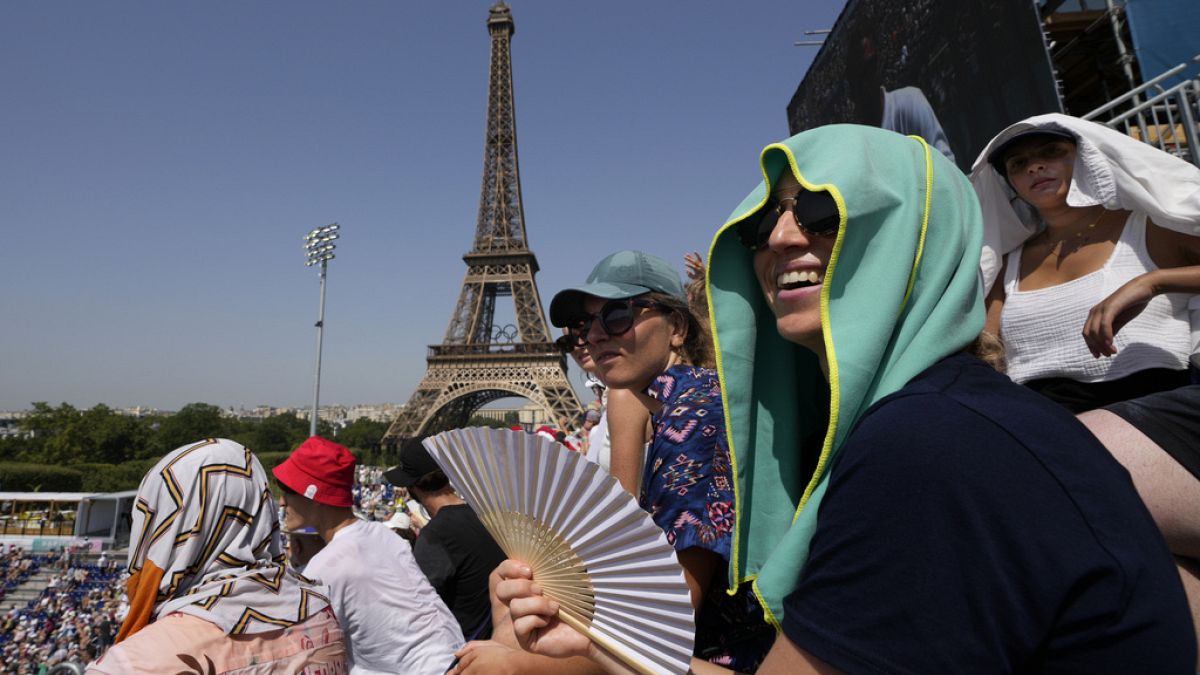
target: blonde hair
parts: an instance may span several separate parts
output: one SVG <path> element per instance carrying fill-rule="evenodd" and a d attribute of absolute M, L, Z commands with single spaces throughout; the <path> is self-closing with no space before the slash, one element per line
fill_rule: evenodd
<path fill-rule="evenodd" d="M 1002 341 L 998 337 L 987 331 L 982 331 L 963 351 L 979 358 L 998 372 L 1005 373 L 1006 369 L 1005 348 Z"/>
<path fill-rule="evenodd" d="M 640 296 L 666 307 L 671 313 L 679 316 L 684 322 L 685 333 L 683 346 L 677 351 L 683 360 L 691 365 L 709 368 L 715 367 L 715 359 L 711 339 L 704 324 L 687 302 L 673 295 L 657 292 L 653 292 Z"/>

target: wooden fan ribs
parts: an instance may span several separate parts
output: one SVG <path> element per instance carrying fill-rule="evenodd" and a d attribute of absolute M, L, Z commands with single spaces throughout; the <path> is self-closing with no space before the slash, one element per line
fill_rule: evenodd
<path fill-rule="evenodd" d="M 547 526 L 525 514 L 538 505 L 529 501 L 529 491 L 515 489 L 521 482 L 517 477 L 529 471 L 526 452 L 515 452 L 513 448 L 496 444 L 493 436 L 447 433 L 451 443 L 438 443 L 444 449 L 456 446 L 466 451 L 458 454 L 447 453 L 447 461 L 454 469 L 446 474 L 463 480 L 474 489 L 464 489 L 464 498 L 477 512 L 481 521 L 509 556 L 526 562 L 534 573 L 535 578 L 546 594 L 556 600 L 582 621 L 590 624 L 595 606 L 595 598 L 586 568 L 564 539 Z M 500 470 L 492 473 L 483 469 L 486 458 L 492 458 L 492 465 Z M 558 501 L 555 494 L 549 498 Z"/>
<path fill-rule="evenodd" d="M 521 432 L 478 428 L 450 430 L 423 442 L 508 557 L 525 561 L 544 594 L 560 604 L 560 618 L 640 673 L 685 673 L 689 668 L 694 630 L 694 616 L 687 587 L 674 553 L 661 530 L 606 471 L 548 439 Z"/>

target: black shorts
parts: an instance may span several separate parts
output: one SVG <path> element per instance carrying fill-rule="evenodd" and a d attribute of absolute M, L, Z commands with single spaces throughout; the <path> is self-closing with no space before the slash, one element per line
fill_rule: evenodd
<path fill-rule="evenodd" d="M 1155 368 L 1138 371 L 1116 380 L 1096 382 L 1081 382 L 1065 377 L 1051 377 L 1023 382 L 1024 386 L 1028 387 L 1077 414 L 1123 401 L 1144 397 L 1155 393 L 1172 390 L 1194 383 L 1188 370 L 1175 370 L 1163 368 Z"/>
<path fill-rule="evenodd" d="M 1124 419 L 1152 440 L 1200 480 L 1200 385 L 1190 385 L 1108 405 L 1103 408 Z"/>

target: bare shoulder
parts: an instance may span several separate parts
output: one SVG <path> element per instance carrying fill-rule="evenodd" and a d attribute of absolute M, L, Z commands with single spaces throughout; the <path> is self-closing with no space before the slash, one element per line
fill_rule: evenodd
<path fill-rule="evenodd" d="M 645 407 L 638 398 L 635 392 L 625 389 L 610 389 L 608 393 L 607 407 L 609 419 L 616 417 L 624 419 L 631 418 L 635 419 L 648 418 L 649 414 Z"/>

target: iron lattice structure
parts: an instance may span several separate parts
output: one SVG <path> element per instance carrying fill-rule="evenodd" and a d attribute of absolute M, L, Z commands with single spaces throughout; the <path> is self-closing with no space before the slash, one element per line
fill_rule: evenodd
<path fill-rule="evenodd" d="M 521 396 L 541 406 L 561 428 L 579 423 L 583 409 L 567 378 L 566 359 L 553 345 L 534 278 L 539 266 L 527 243 L 519 178 L 510 45 L 515 28 L 510 10 L 501 0 L 491 7 L 487 24 L 491 42 L 489 93 L 482 184 L 473 249 L 462 257 L 468 268 L 459 297 L 442 344 L 429 346 L 426 375 L 385 435 L 384 443 L 394 443 L 465 425 L 471 414 L 487 403 L 508 396 Z M 497 297 L 512 297 L 517 326 L 497 326 L 494 319 Z"/>

